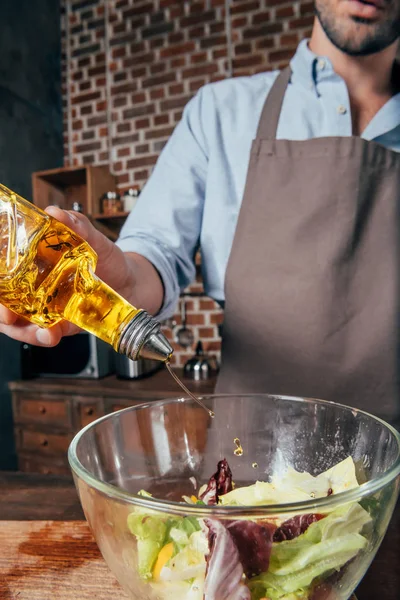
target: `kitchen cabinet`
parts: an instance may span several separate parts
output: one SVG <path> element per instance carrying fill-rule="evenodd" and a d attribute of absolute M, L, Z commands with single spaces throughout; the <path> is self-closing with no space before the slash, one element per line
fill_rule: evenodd
<path fill-rule="evenodd" d="M 135 380 L 122 380 L 113 375 L 99 380 L 65 379 L 42 379 L 11 381 L 8 385 L 12 395 L 14 432 L 19 471 L 27 472 L 65 474 L 70 474 L 67 457 L 68 447 L 74 435 L 82 428 L 102 416 L 127 407 L 166 398 L 181 397 L 183 393 L 166 371 L 162 369 L 150 376 Z M 216 377 L 202 381 L 183 379 L 186 386 L 196 394 L 203 395 L 211 394 L 215 388 Z M 181 371 L 177 370 L 178 375 L 182 376 Z"/>

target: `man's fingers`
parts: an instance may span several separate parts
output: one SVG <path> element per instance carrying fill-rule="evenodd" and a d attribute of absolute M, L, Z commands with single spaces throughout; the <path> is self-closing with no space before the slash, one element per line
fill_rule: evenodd
<path fill-rule="evenodd" d="M 1 324 L 8 325 L 12 325 L 19 319 L 18 315 L 1 305 L 0 306 L 0 326 Z"/>
<path fill-rule="evenodd" d="M 17 317 L 15 324 L 8 324 L 0 323 L 0 332 L 18 341 L 33 345 L 48 347 L 54 347 L 59 343 L 62 337 L 77 333 L 81 330 L 74 325 L 66 321 L 62 321 L 49 328 L 43 329 L 22 319 Z"/>

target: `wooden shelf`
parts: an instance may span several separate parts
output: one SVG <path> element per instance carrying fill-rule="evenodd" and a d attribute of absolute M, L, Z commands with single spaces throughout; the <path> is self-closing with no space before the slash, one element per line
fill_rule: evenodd
<path fill-rule="evenodd" d="M 118 219 L 125 218 L 131 213 L 127 212 L 119 212 L 117 213 L 110 214 L 100 213 L 96 213 L 92 215 L 92 219 L 102 221 Z"/>

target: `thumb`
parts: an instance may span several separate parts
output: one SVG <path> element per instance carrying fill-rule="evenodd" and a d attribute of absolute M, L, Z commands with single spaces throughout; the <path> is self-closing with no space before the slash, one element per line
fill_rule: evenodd
<path fill-rule="evenodd" d="M 64 224 L 76 233 L 90 245 L 96 253 L 100 264 L 109 259 L 110 256 L 113 252 L 115 247 L 114 243 L 110 240 L 97 229 L 94 226 L 86 216 L 81 213 L 73 211 L 66 211 L 54 206 L 50 206 L 46 208 L 46 213 Z"/>

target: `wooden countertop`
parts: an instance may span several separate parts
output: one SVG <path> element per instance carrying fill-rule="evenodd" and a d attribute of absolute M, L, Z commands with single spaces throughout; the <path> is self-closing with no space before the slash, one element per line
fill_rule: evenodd
<path fill-rule="evenodd" d="M 0 476 L 0 585 L 0 600 L 9 600 L 83 600 L 94 597 L 98 600 L 107 600 L 118 596 L 118 600 L 127 600 L 103 560 L 86 525 L 72 479 L 67 477 L 3 472 Z M 387 535 L 373 563 L 357 591 L 358 600 L 400 600 L 400 503 L 398 503 Z"/>
<path fill-rule="evenodd" d="M 9 382 L 9 390 L 14 391 L 22 391 L 26 390 L 50 393 L 67 395 L 74 394 L 83 394 L 87 396 L 94 396 L 131 397 L 137 399 L 159 399 L 182 396 L 183 392 L 164 368 L 160 370 L 148 376 L 134 380 L 119 379 L 114 375 L 100 379 L 54 378 L 42 378 L 14 381 Z M 196 381 L 192 379 L 182 378 L 187 387 L 196 394 L 205 395 L 213 393 L 216 382 L 216 376 L 206 380 Z M 182 370 L 176 370 L 177 374 L 182 377 Z"/>

